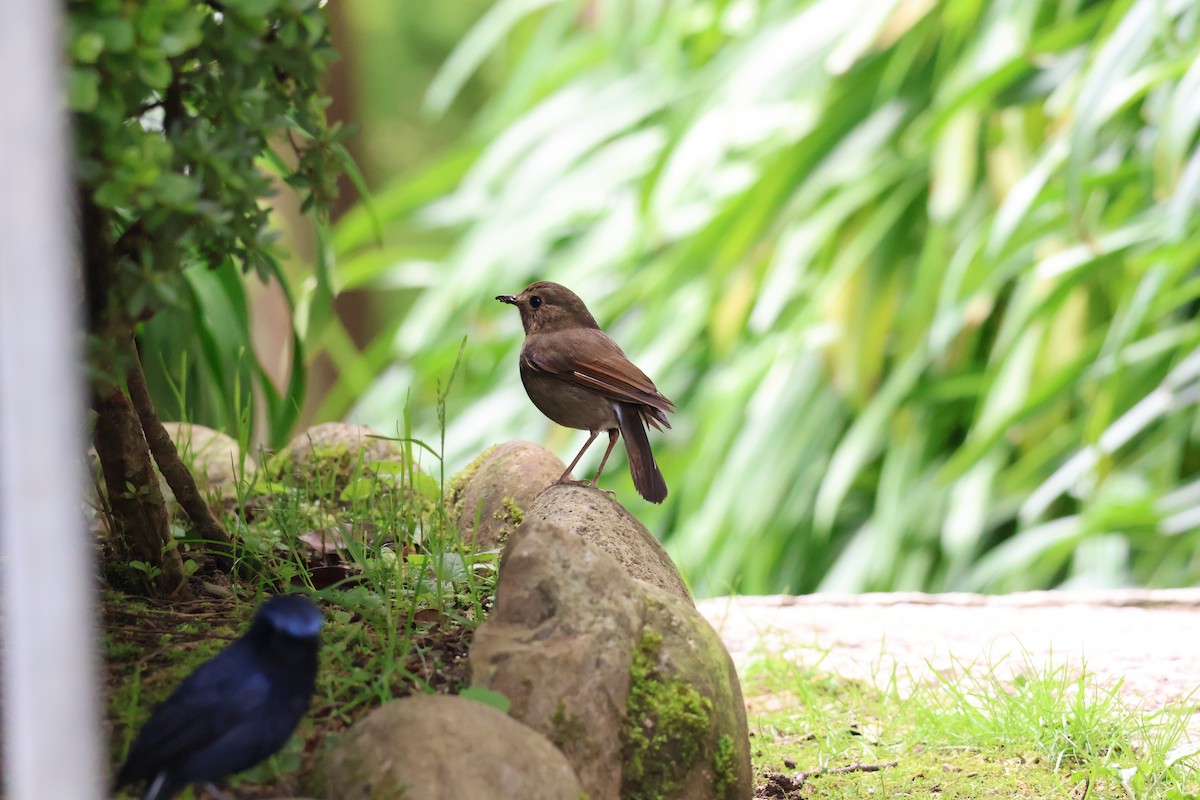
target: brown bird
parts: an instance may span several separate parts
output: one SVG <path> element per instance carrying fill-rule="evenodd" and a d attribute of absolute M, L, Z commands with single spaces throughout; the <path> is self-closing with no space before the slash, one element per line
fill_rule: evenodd
<path fill-rule="evenodd" d="M 665 412 L 675 412 L 674 404 L 657 390 L 654 384 L 600 328 L 580 298 L 566 287 L 550 282 L 534 282 L 518 295 L 500 295 L 495 299 L 518 307 L 526 335 L 520 356 L 520 375 L 529 398 L 544 415 L 560 425 L 589 431 L 590 436 L 557 483 L 563 483 L 601 431 L 608 431 L 609 445 L 590 484 L 595 487 L 620 434 L 624 437 L 632 478 L 639 495 L 653 503 L 661 503 L 667 495 L 667 487 L 653 455 L 644 423 L 657 429 L 670 428 Z"/>

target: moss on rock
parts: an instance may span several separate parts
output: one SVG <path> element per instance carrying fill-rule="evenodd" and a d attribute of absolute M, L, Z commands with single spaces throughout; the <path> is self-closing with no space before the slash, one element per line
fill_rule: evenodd
<path fill-rule="evenodd" d="M 505 516 L 515 526 L 519 525 L 523 522 L 525 513 L 513 498 L 509 497 L 505 497 L 502 501 L 504 513 L 497 512 L 497 519 L 504 520 Z"/>
<path fill-rule="evenodd" d="M 287 477 L 301 487 L 309 495 L 322 496 L 336 495 L 358 476 L 376 472 L 375 464 L 403 460 L 404 454 L 394 441 L 381 437 L 368 427 L 342 423 L 326 423 L 309 428 L 295 436 L 288 445 L 272 457 L 268 464 L 269 475 L 277 479 Z"/>
<path fill-rule="evenodd" d="M 733 739 L 727 734 L 722 734 L 718 739 L 712 762 L 714 777 L 713 791 L 717 797 L 728 797 L 735 788 L 737 783 L 737 754 Z"/>
<path fill-rule="evenodd" d="M 499 445 L 493 445 L 482 452 L 457 474 L 452 477 L 449 483 L 447 494 L 448 505 L 456 515 L 462 511 L 463 496 L 467 486 L 483 464 L 491 457 Z"/>
<path fill-rule="evenodd" d="M 586 730 L 582 720 L 577 716 L 568 712 L 564 703 L 560 702 L 551 718 L 552 734 L 549 738 L 555 746 L 561 750 L 568 746 L 581 741 L 585 738 Z"/>
<path fill-rule="evenodd" d="M 551 452 L 533 443 L 514 440 L 487 449 L 451 480 L 448 497 L 451 513 L 465 542 L 478 552 L 500 549 L 525 518 L 525 511 L 538 495 L 561 475 L 566 466 Z"/>
<path fill-rule="evenodd" d="M 658 672 L 657 661 L 662 638 L 658 633 L 645 632 L 638 644 L 630 670 L 631 681 L 628 699 L 624 741 L 625 753 L 621 795 L 632 800 L 657 800 L 677 789 L 699 758 L 711 724 L 712 702 L 687 683 L 679 680 L 667 680 Z"/>

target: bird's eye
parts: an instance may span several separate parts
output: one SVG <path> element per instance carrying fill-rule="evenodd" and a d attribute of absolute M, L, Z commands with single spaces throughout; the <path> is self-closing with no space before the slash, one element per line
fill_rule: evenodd
<path fill-rule="evenodd" d="M 535 295 L 530 298 L 529 304 L 531 308 L 537 309 L 542 303 L 540 296 Z"/>

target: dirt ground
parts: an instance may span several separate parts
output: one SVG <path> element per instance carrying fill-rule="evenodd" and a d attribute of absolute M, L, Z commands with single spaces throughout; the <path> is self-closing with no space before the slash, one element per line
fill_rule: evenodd
<path fill-rule="evenodd" d="M 1190 738 L 1200 739 L 1200 612 L 1200 589 L 1085 592 L 1034 592 L 1003 595 L 892 593 L 888 594 L 732 597 L 701 600 L 697 606 L 722 636 L 736 662 L 741 665 L 758 650 L 785 651 L 843 677 L 867 680 L 890 674 L 894 666 L 902 677 L 917 681 L 932 677 L 931 670 L 956 672 L 971 664 L 992 665 L 1001 676 L 1028 670 L 1030 664 L 1085 668 L 1102 685 L 1112 687 L 1122 680 L 1121 695 L 1134 707 L 1154 710 L 1170 702 L 1184 700 L 1194 708 Z"/>

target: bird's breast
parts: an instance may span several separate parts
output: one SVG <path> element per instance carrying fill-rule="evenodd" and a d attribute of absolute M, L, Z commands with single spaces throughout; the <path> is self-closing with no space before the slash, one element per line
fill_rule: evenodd
<path fill-rule="evenodd" d="M 548 374 L 540 372 L 522 363 L 520 370 L 522 382 L 531 401 L 545 416 L 560 425 L 583 430 L 596 431 L 607 430 L 618 427 L 613 401 L 598 394 Z"/>

